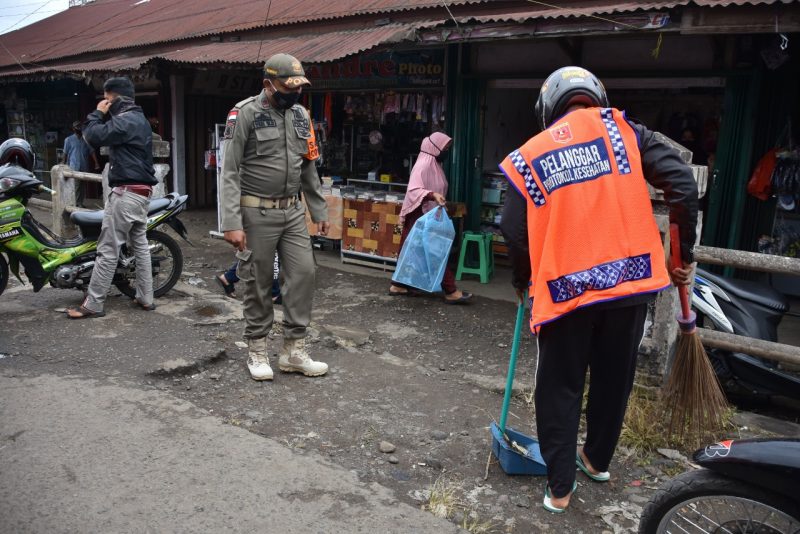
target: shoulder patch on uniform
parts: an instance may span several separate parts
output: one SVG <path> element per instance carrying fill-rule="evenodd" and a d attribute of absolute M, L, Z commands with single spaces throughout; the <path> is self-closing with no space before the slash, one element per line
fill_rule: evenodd
<path fill-rule="evenodd" d="M 226 122 L 226 126 L 224 132 L 224 139 L 232 139 L 235 129 L 239 112 L 239 109 L 235 108 L 228 113 Z"/>
<path fill-rule="evenodd" d="M 258 97 L 254 96 L 251 96 L 239 102 L 235 105 L 235 108 L 240 108 L 247 104 L 248 103 L 253 101 Z"/>
<path fill-rule="evenodd" d="M 306 110 L 300 106 L 296 105 L 291 108 L 293 116 L 293 126 L 298 137 L 305 139 L 309 139 L 311 136 L 311 124 L 310 120 L 304 111 Z"/>

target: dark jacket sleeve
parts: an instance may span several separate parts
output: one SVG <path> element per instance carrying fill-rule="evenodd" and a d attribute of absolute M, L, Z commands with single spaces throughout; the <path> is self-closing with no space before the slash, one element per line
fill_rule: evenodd
<path fill-rule="evenodd" d="M 638 123 L 630 122 L 638 137 L 644 175 L 646 180 L 654 187 L 663 191 L 665 201 L 669 208 L 671 223 L 677 223 L 680 230 L 681 250 L 683 261 L 690 264 L 693 260 L 693 248 L 695 244 L 698 212 L 698 194 L 697 185 L 690 168 L 681 158 L 675 149 L 657 137 L 653 131 Z"/>
<path fill-rule="evenodd" d="M 509 259 L 512 266 L 512 285 L 518 289 L 524 289 L 528 287 L 531 277 L 531 270 L 529 254 L 526 207 L 526 201 L 513 186 L 509 186 L 504 203 L 500 228 L 509 250 Z"/>
<path fill-rule="evenodd" d="M 107 121 L 104 122 L 104 114 L 96 110 L 89 114 L 85 123 L 83 133 L 85 139 L 92 147 L 97 148 L 104 146 L 112 146 L 119 145 L 126 141 L 128 137 L 128 132 L 131 126 L 127 120 L 125 114 L 110 117 Z"/>

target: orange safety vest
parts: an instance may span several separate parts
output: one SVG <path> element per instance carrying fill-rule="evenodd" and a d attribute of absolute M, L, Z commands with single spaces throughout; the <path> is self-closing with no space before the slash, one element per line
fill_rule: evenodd
<path fill-rule="evenodd" d="M 509 155 L 499 166 L 512 185 L 527 201 L 528 242 L 532 276 L 530 295 L 533 299 L 530 323 L 531 329 L 535 334 L 540 326 L 584 306 L 662 290 L 670 285 L 661 239 L 654 217 L 647 187 L 644 179 L 636 134 L 619 110 L 611 108 L 587 108 L 571 112 Z"/>

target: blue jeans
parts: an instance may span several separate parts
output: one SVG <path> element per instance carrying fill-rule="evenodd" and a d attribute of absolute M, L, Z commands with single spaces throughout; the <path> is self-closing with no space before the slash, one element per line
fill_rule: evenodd
<path fill-rule="evenodd" d="M 278 257 L 276 253 L 274 267 L 274 274 L 272 288 L 272 298 L 279 297 L 281 293 L 280 288 L 279 278 L 280 266 Z M 223 275 L 228 283 L 233 284 L 237 283 L 240 279 L 236 273 L 239 262 L 237 259 Z"/>

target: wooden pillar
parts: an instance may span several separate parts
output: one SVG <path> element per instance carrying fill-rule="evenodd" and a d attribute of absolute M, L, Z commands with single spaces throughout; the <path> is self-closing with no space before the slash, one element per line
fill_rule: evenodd
<path fill-rule="evenodd" d="M 187 190 L 186 181 L 186 162 L 185 111 L 184 105 L 185 99 L 185 80 L 183 76 L 175 75 L 170 75 L 169 84 L 171 103 L 171 133 L 173 146 L 172 155 L 172 190 L 180 194 L 186 194 Z"/>

